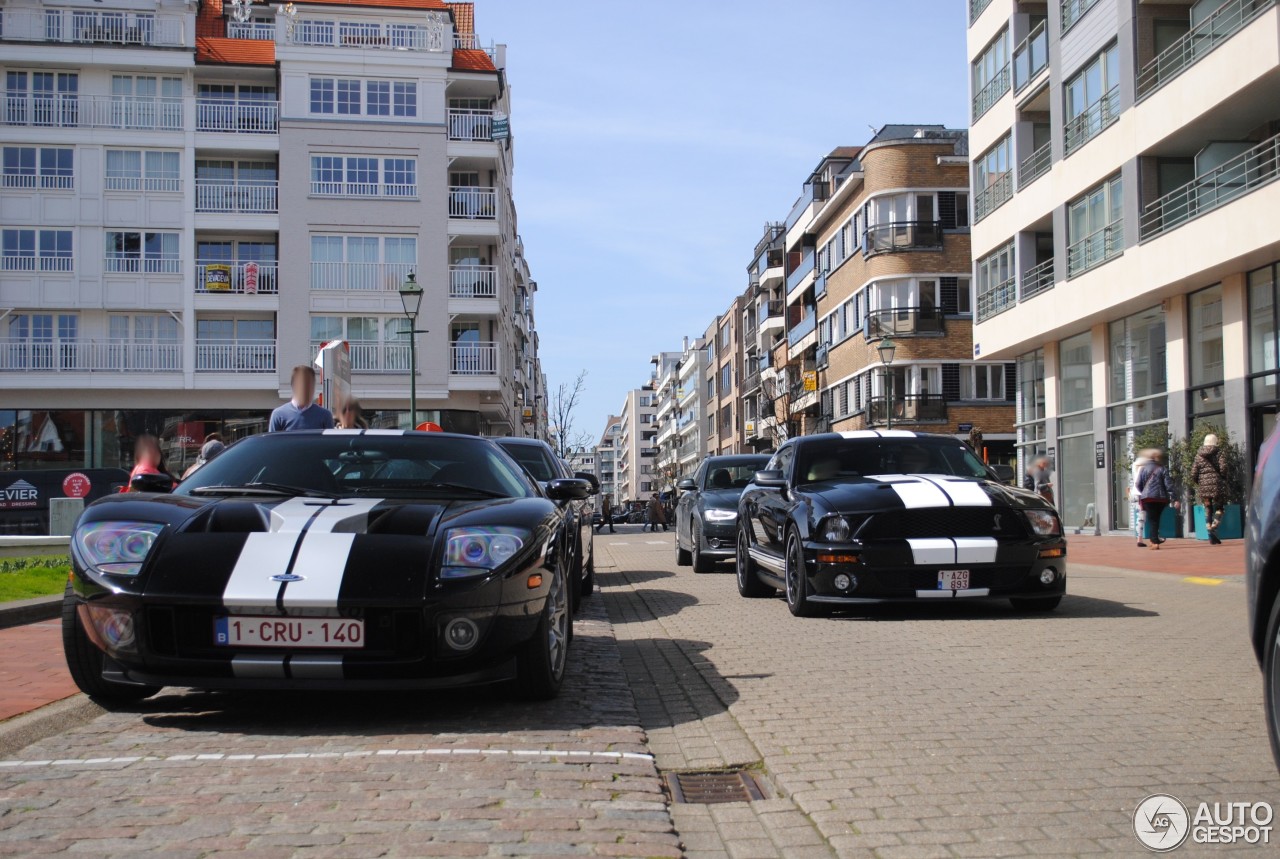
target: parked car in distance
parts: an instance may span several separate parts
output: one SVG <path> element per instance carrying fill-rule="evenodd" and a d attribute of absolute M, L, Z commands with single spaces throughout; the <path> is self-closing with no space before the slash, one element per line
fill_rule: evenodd
<path fill-rule="evenodd" d="M 739 497 L 756 472 L 766 466 L 770 457 L 764 454 L 707 457 L 702 461 L 692 477 L 683 479 L 676 484 L 680 494 L 675 507 L 675 541 L 677 566 L 693 566 L 695 573 L 710 573 L 718 561 L 733 559 L 735 552 Z"/>
<path fill-rule="evenodd" d="M 1276 456 L 1280 441 L 1280 428 L 1266 439 L 1259 452 L 1246 526 L 1246 586 L 1250 635 L 1256 657 L 1263 672 L 1264 688 L 1264 705 L 1271 748 L 1276 765 L 1280 769 L 1280 653 L 1276 652 L 1280 645 L 1280 498 L 1280 457 Z"/>
<path fill-rule="evenodd" d="M 769 596 L 782 588 L 792 614 L 803 617 L 832 609 L 886 601 L 1009 599 L 1017 609 L 1049 612 L 1060 603 L 1066 585 L 1066 546 L 1057 512 L 1038 495 L 1003 484 L 965 444 L 954 437 L 904 432 L 859 431 L 798 437 L 787 441 L 743 492 L 739 504 L 737 547 L 738 588 L 743 597 Z"/>

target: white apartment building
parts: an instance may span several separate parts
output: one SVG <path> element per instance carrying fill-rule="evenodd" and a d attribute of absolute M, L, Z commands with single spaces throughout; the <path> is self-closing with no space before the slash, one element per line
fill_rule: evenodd
<path fill-rule="evenodd" d="M 1201 418 L 1224 424 L 1252 453 L 1274 425 L 1280 400 L 1277 331 L 1280 187 L 1280 13 L 1276 0 L 1206 0 L 1159 4 L 1136 0 L 971 0 L 968 42 L 972 87 L 973 247 L 977 313 L 974 356 L 1018 362 L 1018 441 L 1021 462 L 1043 452 L 1056 461 L 1057 500 L 1069 527 L 1122 530 L 1130 527 L 1126 464 L 1137 432 L 1165 425 L 1172 436 L 1182 436 Z"/>
<path fill-rule="evenodd" d="M 656 453 L 654 460 L 653 483 L 654 488 L 663 492 L 670 490 L 681 475 L 678 460 L 679 437 L 677 423 L 679 391 L 678 386 L 678 370 L 685 351 L 661 352 L 650 360 L 654 367 L 655 388 L 654 397 L 655 412 L 654 423 L 656 431 L 654 442 Z M 685 337 L 686 349 L 688 341 Z"/>
<path fill-rule="evenodd" d="M 774 366 L 773 352 L 787 336 L 785 312 L 786 256 L 786 225 L 780 222 L 765 223 L 763 235 L 756 245 L 748 269 L 748 292 L 744 299 L 742 326 L 743 334 L 743 381 L 741 385 L 744 436 L 747 446 L 754 452 L 772 451 L 786 435 L 780 432 L 774 406 L 775 386 L 779 384 L 779 370 Z"/>
<path fill-rule="evenodd" d="M 619 417 L 619 432 L 616 438 L 616 504 L 647 499 L 654 490 L 657 481 L 656 410 L 655 380 L 626 394 Z"/>
<path fill-rule="evenodd" d="M 597 503 L 602 510 L 605 503 L 615 507 L 618 503 L 617 469 L 619 464 L 619 454 L 618 439 L 621 433 L 621 417 L 611 415 L 607 420 L 605 429 L 595 450 L 596 475 L 600 483 L 600 491 Z"/>
<path fill-rule="evenodd" d="M 471 3 L 413 0 L 386 5 L 315 0 L 286 4 L 166 0 L 108 3 L 3 0 L 0 4 L 0 72 L 6 84 L 0 119 L 0 468 L 128 465 L 134 435 L 159 433 L 173 468 L 182 469 L 210 430 L 231 438 L 263 430 L 270 410 L 289 395 L 290 369 L 313 360 L 318 344 L 340 338 L 350 344 L 354 394 L 377 426 L 408 425 L 410 337 L 417 336 L 419 417 L 458 431 L 487 434 L 534 433 L 542 384 L 533 319 L 534 284 L 524 259 L 511 192 L 510 109 L 503 48 L 479 49 Z M 397 291 L 411 272 L 426 291 L 414 336 Z"/>

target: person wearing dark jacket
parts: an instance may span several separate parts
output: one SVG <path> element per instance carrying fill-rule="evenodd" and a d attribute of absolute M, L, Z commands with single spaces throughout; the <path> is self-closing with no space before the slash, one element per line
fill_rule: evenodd
<path fill-rule="evenodd" d="M 1206 529 L 1210 543 L 1214 545 L 1222 544 L 1218 532 L 1224 510 L 1225 481 L 1223 477 L 1223 457 L 1216 434 L 1211 433 L 1206 435 L 1202 446 L 1195 457 L 1191 472 L 1191 481 L 1196 490 L 1197 497 L 1204 510 Z"/>
<path fill-rule="evenodd" d="M 659 525 L 664 532 L 668 530 L 666 518 L 666 513 L 665 508 L 658 493 L 654 493 L 648 501 L 648 520 L 647 527 L 656 533 Z"/>
<path fill-rule="evenodd" d="M 1151 461 L 1139 474 L 1136 485 L 1139 495 L 1139 502 L 1145 514 L 1146 521 L 1145 526 L 1146 536 L 1154 550 L 1158 550 L 1164 541 L 1160 534 L 1160 523 L 1163 512 L 1171 503 L 1176 510 L 1179 506 L 1175 498 L 1174 486 L 1168 471 L 1163 464 L 1163 453 L 1154 449 L 1151 453 Z"/>

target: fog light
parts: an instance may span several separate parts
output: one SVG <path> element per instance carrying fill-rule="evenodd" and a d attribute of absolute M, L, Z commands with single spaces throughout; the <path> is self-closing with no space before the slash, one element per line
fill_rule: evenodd
<path fill-rule="evenodd" d="M 721 541 L 717 538 L 710 538 L 708 541 L 709 547 L 712 549 L 719 549 L 721 545 Z"/>
<path fill-rule="evenodd" d="M 130 651 L 134 649 L 136 644 L 134 626 L 132 615 L 125 611 L 85 603 L 83 608 L 95 633 L 96 642 L 106 649 Z"/>
<path fill-rule="evenodd" d="M 1057 571 L 1053 568 L 1050 567 L 1043 570 L 1039 577 L 1043 585 L 1050 585 L 1057 579 Z"/>
<path fill-rule="evenodd" d="M 836 589 L 843 591 L 845 591 L 849 589 L 852 582 L 851 577 L 846 574 L 838 574 L 833 579 L 833 583 Z"/>
<path fill-rule="evenodd" d="M 449 647 L 458 651 L 466 651 L 475 646 L 479 638 L 479 628 L 473 621 L 467 618 L 455 618 L 446 625 L 444 631 L 445 640 Z"/>

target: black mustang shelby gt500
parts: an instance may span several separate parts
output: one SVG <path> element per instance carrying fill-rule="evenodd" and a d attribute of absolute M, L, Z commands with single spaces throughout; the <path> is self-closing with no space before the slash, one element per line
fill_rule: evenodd
<path fill-rule="evenodd" d="M 737 553 L 738 590 L 745 597 L 768 596 L 783 588 L 791 613 L 802 616 L 863 603 L 933 599 L 1009 599 L 1018 608 L 1048 611 L 1057 607 L 1066 588 L 1066 546 L 1056 511 L 1038 495 L 1004 485 L 968 447 L 955 438 L 900 431 L 861 431 L 801 437 L 785 443 L 745 490 L 739 502 Z"/>
<path fill-rule="evenodd" d="M 170 493 L 126 493 L 103 499 L 85 509 L 72 538 L 73 572 L 63 612 L 64 647 L 71 674 L 80 689 L 99 700 L 136 701 L 167 685 L 207 688 L 428 688 L 512 680 L 530 697 L 551 697 L 561 688 L 570 636 L 566 510 L 555 502 L 586 497 L 591 487 L 581 480 L 553 480 L 543 490 L 493 443 L 475 437 L 379 430 L 328 431 L 261 435 L 238 442 Z"/>

